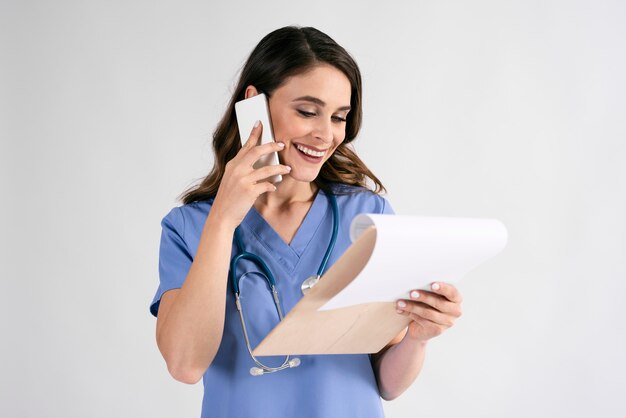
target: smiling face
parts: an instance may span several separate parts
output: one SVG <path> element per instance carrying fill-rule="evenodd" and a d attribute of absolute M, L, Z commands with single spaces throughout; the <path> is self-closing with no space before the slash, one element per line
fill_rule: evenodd
<path fill-rule="evenodd" d="M 314 181 L 323 165 L 345 138 L 346 118 L 350 109 L 351 89 L 350 81 L 340 70 L 324 63 L 305 73 L 288 78 L 285 83 L 275 90 L 269 100 L 269 104 L 275 141 L 285 143 L 285 148 L 278 154 L 282 164 L 289 165 L 292 169 L 289 177 L 297 181 L 308 182 Z"/>

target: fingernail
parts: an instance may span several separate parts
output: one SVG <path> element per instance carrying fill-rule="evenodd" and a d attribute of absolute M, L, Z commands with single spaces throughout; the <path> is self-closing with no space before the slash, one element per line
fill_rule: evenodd
<path fill-rule="evenodd" d="M 406 303 L 403 301 L 399 301 L 398 300 L 397 305 L 400 308 L 404 308 L 406 307 Z"/>
<path fill-rule="evenodd" d="M 400 314 L 404 312 L 405 311 L 399 310 L 401 309 L 396 309 L 396 312 Z"/>
<path fill-rule="evenodd" d="M 285 168 L 289 171 L 291 171 L 292 168 L 289 166 L 285 166 Z"/>
<path fill-rule="evenodd" d="M 432 289 L 436 291 L 440 289 L 440 285 L 437 283 L 433 283 L 431 287 Z"/>
<path fill-rule="evenodd" d="M 414 290 L 410 294 L 411 297 L 415 299 L 419 298 L 420 295 L 419 292 L 418 292 Z"/>
<path fill-rule="evenodd" d="M 284 148 L 285 146 L 285 144 L 281 142 L 280 142 L 278 143 L 277 143 L 280 148 Z"/>
<path fill-rule="evenodd" d="M 261 123 L 260 120 L 257 120 L 254 125 L 254 128 L 257 128 L 260 124 Z"/>

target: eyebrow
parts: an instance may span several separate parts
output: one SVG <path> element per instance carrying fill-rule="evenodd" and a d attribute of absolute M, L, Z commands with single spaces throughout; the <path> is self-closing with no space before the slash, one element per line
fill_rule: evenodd
<path fill-rule="evenodd" d="M 316 97 L 310 96 L 302 96 L 293 100 L 293 102 L 300 101 L 306 101 L 314 103 L 323 107 L 326 106 L 326 103 L 320 99 Z M 349 106 L 344 106 L 337 109 L 338 110 L 344 111 L 348 111 L 352 108 Z"/>

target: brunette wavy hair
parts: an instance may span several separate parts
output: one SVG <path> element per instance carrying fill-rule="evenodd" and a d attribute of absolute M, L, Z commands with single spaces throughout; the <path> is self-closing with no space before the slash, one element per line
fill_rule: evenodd
<path fill-rule="evenodd" d="M 332 185 L 338 183 L 369 189 L 378 194 L 386 191 L 379 179 L 374 175 L 348 145 L 354 140 L 360 129 L 362 118 L 362 85 L 360 72 L 356 63 L 347 51 L 326 34 L 312 27 L 287 26 L 276 30 L 265 36 L 254 49 L 242 69 L 240 77 L 225 113 L 213 134 L 214 165 L 210 173 L 197 185 L 191 187 L 182 194 L 181 200 L 186 204 L 196 201 L 208 200 L 215 197 L 224 174 L 226 163 L 234 157 L 242 147 L 234 108 L 235 102 L 245 99 L 245 90 L 248 85 L 253 85 L 268 97 L 290 77 L 305 73 L 317 65 L 328 64 L 340 70 L 349 79 L 351 86 L 351 111 L 347 114 L 345 139 L 322 167 L 315 183 L 320 189 L 337 194 L 342 193 Z M 368 179 L 372 182 L 374 187 L 368 186 Z"/>

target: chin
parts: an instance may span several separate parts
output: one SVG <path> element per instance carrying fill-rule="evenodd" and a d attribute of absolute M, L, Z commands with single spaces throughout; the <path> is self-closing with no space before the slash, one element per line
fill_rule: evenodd
<path fill-rule="evenodd" d="M 297 181 L 302 182 L 307 182 L 309 183 L 315 181 L 319 174 L 319 170 L 315 172 L 309 172 L 311 171 L 304 173 L 300 172 L 293 172 L 289 174 L 290 177 Z"/>

